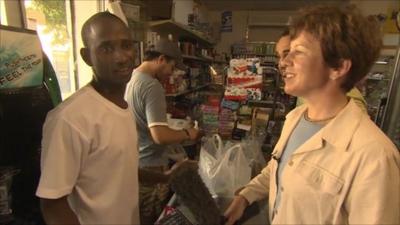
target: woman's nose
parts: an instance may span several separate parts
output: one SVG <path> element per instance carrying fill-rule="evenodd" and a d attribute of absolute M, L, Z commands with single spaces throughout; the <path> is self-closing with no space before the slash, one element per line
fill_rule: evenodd
<path fill-rule="evenodd" d="M 282 57 L 279 63 L 280 66 L 285 67 L 286 67 L 292 63 L 293 55 L 290 51 L 286 56 Z"/>

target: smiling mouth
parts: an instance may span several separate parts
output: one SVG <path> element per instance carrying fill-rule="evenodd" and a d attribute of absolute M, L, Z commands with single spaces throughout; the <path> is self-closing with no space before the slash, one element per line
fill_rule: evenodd
<path fill-rule="evenodd" d="M 128 73 L 132 72 L 132 69 L 130 68 L 125 68 L 123 69 L 115 70 L 116 73 Z"/>
<path fill-rule="evenodd" d="M 283 78 L 288 79 L 294 77 L 294 74 L 290 73 L 286 73 L 286 72 L 282 74 L 282 76 Z"/>

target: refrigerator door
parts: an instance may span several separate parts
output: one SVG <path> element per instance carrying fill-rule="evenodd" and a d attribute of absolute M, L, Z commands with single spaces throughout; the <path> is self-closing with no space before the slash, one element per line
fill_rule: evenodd
<path fill-rule="evenodd" d="M 398 48 L 396 56 L 394 70 L 389 90 L 389 93 L 385 110 L 383 116 L 382 121 L 381 128 L 391 139 L 394 142 L 398 149 L 400 149 L 400 48 Z"/>

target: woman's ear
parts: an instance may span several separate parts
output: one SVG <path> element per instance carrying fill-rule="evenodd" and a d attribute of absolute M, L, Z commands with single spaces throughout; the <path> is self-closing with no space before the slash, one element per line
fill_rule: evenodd
<path fill-rule="evenodd" d="M 341 60 L 339 67 L 333 69 L 329 77 L 332 80 L 336 80 L 343 77 L 347 75 L 351 68 L 352 64 L 351 60 L 349 59 L 343 59 L 345 60 Z"/>
<path fill-rule="evenodd" d="M 88 48 L 81 48 L 80 51 L 81 56 L 83 60 L 84 60 L 87 65 L 91 66 L 93 65 L 91 61 L 90 52 Z"/>

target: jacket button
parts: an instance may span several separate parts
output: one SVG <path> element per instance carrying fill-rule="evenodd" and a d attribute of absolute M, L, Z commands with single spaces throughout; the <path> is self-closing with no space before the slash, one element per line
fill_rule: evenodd
<path fill-rule="evenodd" d="M 284 190 L 284 189 L 281 185 L 280 190 L 282 193 Z"/>
<path fill-rule="evenodd" d="M 294 162 L 292 161 L 291 160 L 288 164 L 289 166 L 293 166 Z"/>

